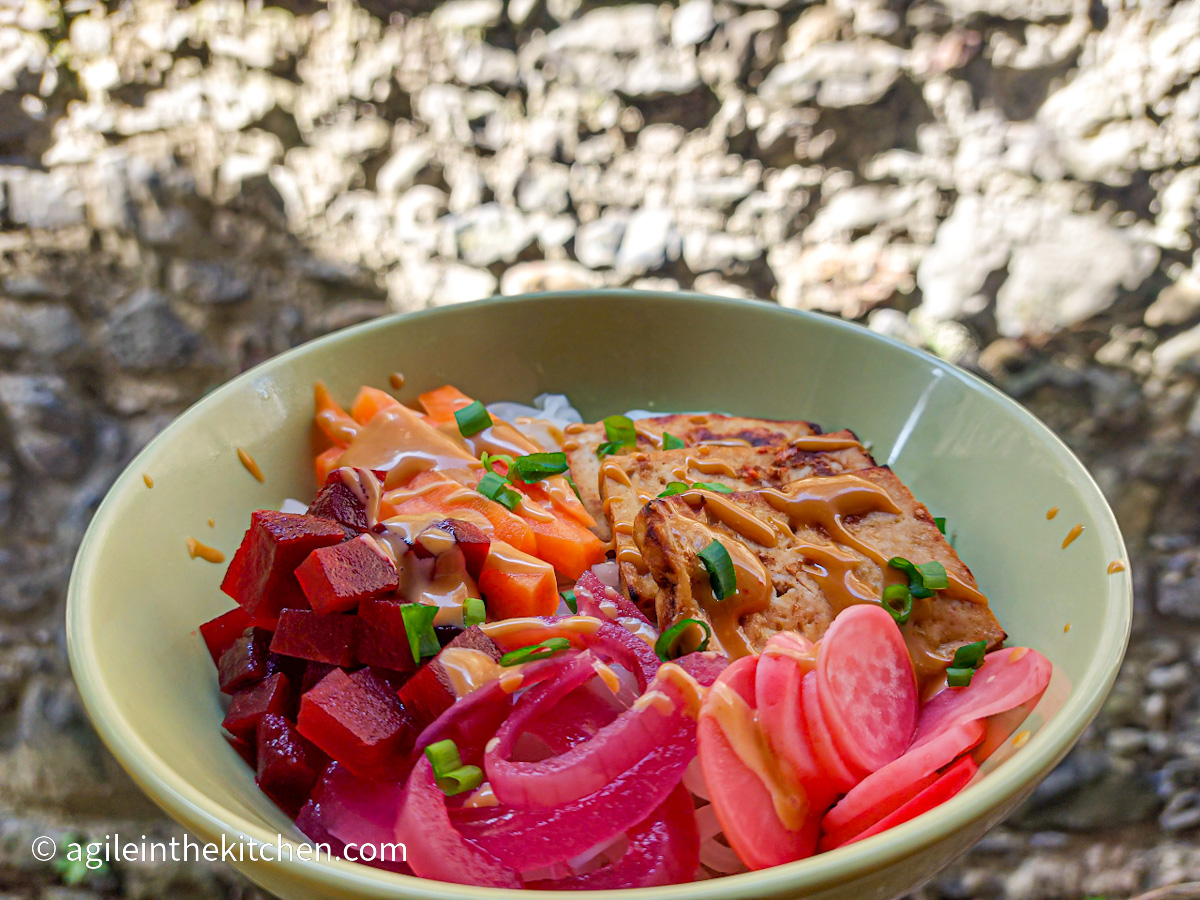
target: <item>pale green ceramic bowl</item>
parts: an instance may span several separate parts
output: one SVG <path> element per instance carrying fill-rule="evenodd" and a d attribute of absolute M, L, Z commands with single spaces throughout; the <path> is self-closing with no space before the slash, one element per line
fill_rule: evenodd
<path fill-rule="evenodd" d="M 1129 573 L 1106 575 L 1107 564 L 1125 553 L 1118 527 L 1098 488 L 1076 458 L 1036 419 L 986 384 L 943 362 L 846 322 L 764 304 L 695 296 L 619 291 L 531 296 L 450 307 L 367 323 L 308 344 L 247 372 L 196 404 L 161 434 L 121 476 L 96 515 L 79 552 L 70 586 L 67 624 L 71 663 L 86 706 L 101 736 L 140 786 L 170 815 L 204 840 L 300 838 L 290 822 L 256 789 L 251 772 L 221 738 L 222 707 L 212 668 L 195 627 L 232 605 L 218 589 L 224 567 L 188 558 L 184 541 L 191 535 L 232 554 L 253 510 L 311 494 L 310 435 L 313 381 L 323 379 L 347 401 L 363 383 L 386 386 L 393 370 L 408 377 L 401 399 L 450 381 L 481 400 L 530 400 L 542 391 L 566 392 L 587 418 L 635 408 L 724 411 L 769 418 L 814 420 L 828 429 L 852 427 L 957 534 L 957 544 L 1014 643 L 1036 647 L 1059 668 L 1058 686 L 1029 720 L 1033 738 L 1014 755 L 1008 746 L 987 765 L 993 771 L 937 810 L 875 838 L 810 860 L 734 877 L 641 892 L 643 898 L 884 898 L 900 895 L 926 880 L 1004 818 L 1062 758 L 1100 707 L 1121 662 L 1132 614 Z M 336 862 L 243 862 L 236 867 L 259 885 L 286 898 L 428 898 L 511 897 L 514 893 L 447 885 Z M 261 485 L 238 463 L 236 446 L 251 452 L 267 476 Z M 1085 526 L 1082 536 L 1064 551 L 1062 539 L 1076 522 Z"/>

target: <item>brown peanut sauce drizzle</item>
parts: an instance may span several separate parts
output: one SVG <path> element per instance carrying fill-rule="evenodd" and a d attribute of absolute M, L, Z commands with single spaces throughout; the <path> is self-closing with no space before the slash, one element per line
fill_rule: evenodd
<path fill-rule="evenodd" d="M 862 447 L 861 442 L 854 438 L 843 437 L 831 434 L 821 434 L 798 437 L 789 442 L 789 446 L 795 449 L 806 452 L 816 452 L 849 449 Z"/>
<path fill-rule="evenodd" d="M 243 466 L 255 479 L 261 483 L 265 483 L 265 477 L 261 469 L 258 464 L 248 451 L 241 447 L 237 447 L 236 450 L 239 460 Z"/>
<path fill-rule="evenodd" d="M 1072 527 L 1064 539 L 1061 546 L 1064 550 L 1079 537 L 1084 530 L 1084 525 L 1080 523 Z"/>
<path fill-rule="evenodd" d="M 362 427 L 337 462 L 340 467 L 349 466 L 387 472 L 385 484 L 389 488 L 406 483 L 420 472 L 436 468 L 459 480 L 480 469 L 480 463 L 474 456 L 427 423 L 414 411 L 401 404 L 383 410 L 376 414 L 368 425 Z"/>
<path fill-rule="evenodd" d="M 857 573 L 865 558 L 880 568 L 883 584 L 900 583 L 904 575 L 888 566 L 888 557 L 847 530 L 845 518 L 876 513 L 900 515 L 904 512 L 883 488 L 857 475 L 847 473 L 804 479 L 785 491 L 771 488 L 752 491 L 783 517 L 768 522 L 722 495 L 706 491 L 691 491 L 681 494 L 690 505 L 703 505 L 707 513 L 740 537 L 767 547 L 775 546 L 785 536 L 805 559 L 804 570 L 816 583 L 832 608 L 833 616 L 852 604 L 881 602 L 880 592 L 864 583 Z M 711 622 L 716 638 L 732 658 L 753 652 L 740 625 L 744 616 L 767 607 L 774 595 L 770 579 L 756 554 L 738 540 L 723 542 L 738 575 L 738 591 L 734 596 L 715 602 L 705 578 L 698 577 L 697 609 L 680 611 L 680 619 L 700 613 Z M 947 662 L 918 630 L 907 624 L 902 628 L 919 681 L 926 686 L 943 675 Z M 709 526 L 695 519 L 682 519 L 673 525 L 680 542 L 698 551 L 720 535 Z M 986 604 L 984 595 L 948 571 L 949 586 L 938 596 Z M 915 599 L 912 622 L 923 621 L 933 598 Z M 797 537 L 797 533 L 809 529 L 823 531 L 830 542 L 816 542 Z"/>
<path fill-rule="evenodd" d="M 211 563 L 218 564 L 224 562 L 225 558 L 224 554 L 219 550 L 203 543 L 192 537 L 187 537 L 187 547 L 189 555 L 192 559 L 198 558 Z"/>
<path fill-rule="evenodd" d="M 1116 574 L 1120 572 L 1125 571 L 1126 567 L 1124 563 L 1120 560 L 1114 560 L 1108 564 L 1106 571 L 1108 575 Z"/>

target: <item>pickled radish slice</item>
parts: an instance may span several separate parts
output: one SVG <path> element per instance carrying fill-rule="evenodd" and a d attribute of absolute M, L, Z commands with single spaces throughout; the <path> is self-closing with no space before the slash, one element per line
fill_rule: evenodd
<path fill-rule="evenodd" d="M 770 748 L 792 771 L 795 777 L 807 790 L 810 805 L 815 808 L 826 808 L 834 797 L 814 749 L 804 717 L 802 698 L 802 680 L 815 662 L 815 649 L 813 644 L 799 634 L 782 632 L 773 636 L 767 643 L 759 659 L 756 675 L 755 692 L 760 722 Z"/>
<path fill-rule="evenodd" d="M 915 675 L 904 639 L 892 616 L 879 605 L 855 605 L 839 613 L 821 643 L 817 667 L 818 698 L 835 745 L 850 767 L 873 772 L 895 759 L 910 745 L 917 723 L 919 700 Z"/>
<path fill-rule="evenodd" d="M 835 844 L 840 844 L 870 827 L 905 804 L 939 778 L 937 772 L 981 742 L 987 729 L 981 720 L 957 724 L 920 747 L 908 750 L 894 761 L 868 776 L 833 807 L 822 821 L 823 836 Z"/>
<path fill-rule="evenodd" d="M 818 697 L 817 672 L 813 671 L 805 675 L 802 681 L 802 702 L 806 726 L 817 760 L 831 790 L 836 794 L 846 793 L 869 773 L 852 769 L 841 756 L 833 740 Z"/>
<path fill-rule="evenodd" d="M 851 844 L 875 835 L 904 823 L 940 805 L 953 797 L 965 787 L 978 771 L 978 767 L 971 757 L 965 757 L 953 765 L 936 781 L 902 806 L 869 828 L 840 844 L 834 844 L 823 837 L 820 848 L 822 852 Z"/>
<path fill-rule="evenodd" d="M 755 705 L 755 673 L 760 657 L 748 656 L 736 661 L 723 671 L 710 691 L 700 712 L 697 735 L 700 762 L 713 807 L 727 840 L 742 861 L 751 869 L 760 869 L 807 857 L 814 851 L 819 823 L 818 815 L 808 815 L 798 830 L 789 830 L 779 818 L 772 795 L 758 774 L 745 764 L 724 732 L 716 714 L 719 691 L 731 690 L 753 709 Z"/>
<path fill-rule="evenodd" d="M 912 744 L 917 747 L 933 739 L 958 723 L 982 719 L 1002 713 L 1035 699 L 1044 691 L 1051 677 L 1052 667 L 1050 662 L 1038 652 L 1028 648 L 1006 648 L 987 654 L 981 667 L 975 671 L 970 685 L 960 688 L 946 688 L 923 705 Z"/>

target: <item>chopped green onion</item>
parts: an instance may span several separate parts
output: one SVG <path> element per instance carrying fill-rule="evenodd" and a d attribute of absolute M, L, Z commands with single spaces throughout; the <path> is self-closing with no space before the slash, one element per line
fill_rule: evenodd
<path fill-rule="evenodd" d="M 434 777 L 437 787 L 447 796 L 453 796 L 474 790 L 483 783 L 483 774 L 479 766 L 469 765 L 459 767 L 449 772 Z"/>
<path fill-rule="evenodd" d="M 488 471 L 475 488 L 479 493 L 503 505 L 510 510 L 514 510 L 521 500 L 521 495 L 510 486 L 506 479 L 494 472 Z"/>
<path fill-rule="evenodd" d="M 923 586 L 929 590 L 946 590 L 949 586 L 949 579 L 944 565 L 937 561 L 930 561 L 916 566 L 921 573 Z"/>
<path fill-rule="evenodd" d="M 522 480 L 527 483 L 532 483 L 547 477 L 563 473 L 569 469 L 565 453 L 540 452 L 519 457 L 514 460 L 515 467 Z"/>
<path fill-rule="evenodd" d="M 951 666 L 958 668 L 978 668 L 982 665 L 987 645 L 985 639 L 960 646 L 955 652 Z"/>
<path fill-rule="evenodd" d="M 733 488 L 723 484 L 708 482 L 697 482 L 692 485 L 692 489 L 706 490 L 714 492 L 728 494 L 734 492 Z"/>
<path fill-rule="evenodd" d="M 578 614 L 577 602 L 574 589 L 559 593 L 569 610 L 574 614 Z"/>
<path fill-rule="evenodd" d="M 679 481 L 673 481 L 668 483 L 665 490 L 658 495 L 659 498 L 664 498 L 674 496 L 686 491 L 690 488 L 685 482 Z"/>
<path fill-rule="evenodd" d="M 492 426 L 493 422 L 484 405 L 479 401 L 473 401 L 472 403 L 458 410 L 454 414 L 460 433 L 465 437 L 470 437 Z"/>
<path fill-rule="evenodd" d="M 633 449 L 636 445 L 637 436 L 635 426 L 629 417 L 622 415 L 615 415 L 604 418 L 603 422 L 608 440 L 597 448 L 597 456 L 601 458 L 606 456 L 619 454 L 626 449 Z"/>
<path fill-rule="evenodd" d="M 582 502 L 582 499 L 578 488 L 571 474 L 568 472 L 565 476 L 567 482 L 574 492 L 577 498 Z"/>
<path fill-rule="evenodd" d="M 946 517 L 935 517 L 934 522 L 939 531 L 945 536 L 946 521 Z"/>
<path fill-rule="evenodd" d="M 481 624 L 486 620 L 486 607 L 484 601 L 479 598 L 469 597 L 464 601 L 463 608 L 463 613 L 464 627 L 469 627 Z"/>
<path fill-rule="evenodd" d="M 882 597 L 882 604 L 885 610 L 890 613 L 898 625 L 903 625 L 909 620 L 913 606 L 913 599 L 910 589 L 905 584 L 895 584 L 885 587 Z"/>
<path fill-rule="evenodd" d="M 947 670 L 947 684 L 951 687 L 966 687 L 970 685 L 975 672 L 975 668 L 968 668 L 952 667 Z"/>
<path fill-rule="evenodd" d="M 427 745 L 424 752 L 430 762 L 435 776 L 450 772 L 462 767 L 460 753 L 453 739 L 444 739 Z"/>
<path fill-rule="evenodd" d="M 697 555 L 708 572 L 714 596 L 718 600 L 723 600 L 736 592 L 737 588 L 736 574 L 730 554 L 720 541 L 714 540 Z"/>
<path fill-rule="evenodd" d="M 679 641 L 685 631 L 694 625 L 700 626 L 705 631 L 705 636 L 695 649 L 702 652 L 708 648 L 712 633 L 709 623 L 695 618 L 687 618 L 680 621 L 663 632 L 656 641 L 654 647 L 655 652 L 661 660 L 666 661 L 677 658 L 681 655 Z"/>
<path fill-rule="evenodd" d="M 681 449 L 685 447 L 684 441 L 680 438 L 664 431 L 662 441 L 662 450 L 668 450 Z"/>
<path fill-rule="evenodd" d="M 419 603 L 410 603 L 401 605 L 401 612 L 413 660 L 418 663 L 423 657 L 436 655 L 440 649 L 440 644 L 433 629 L 433 622 L 437 612 L 436 606 Z"/>
<path fill-rule="evenodd" d="M 560 651 L 569 649 L 570 643 L 567 638 L 556 637 L 506 653 L 499 659 L 499 664 L 505 667 L 517 665 L 526 662 L 546 658 Z"/>
<path fill-rule="evenodd" d="M 514 460 L 512 456 L 507 454 L 490 454 L 485 450 L 480 458 L 482 464 L 485 470 L 489 472 L 495 472 L 494 465 L 497 462 L 503 462 L 506 466 L 506 473 L 500 477 L 506 478 L 513 468 L 514 464 Z"/>

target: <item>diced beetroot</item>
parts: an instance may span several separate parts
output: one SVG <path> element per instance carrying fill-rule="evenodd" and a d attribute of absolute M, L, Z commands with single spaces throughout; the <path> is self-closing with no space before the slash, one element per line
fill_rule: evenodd
<path fill-rule="evenodd" d="M 330 756 L 361 777 L 397 781 L 407 770 L 406 755 L 412 747 L 418 732 L 396 697 L 378 689 L 363 678 L 355 680 L 340 669 L 335 669 L 302 697 L 298 722 L 300 732 Z"/>
<path fill-rule="evenodd" d="M 353 540 L 315 550 L 296 570 L 295 574 L 313 611 L 324 614 L 351 610 L 363 600 L 396 591 L 400 583 L 395 565 L 379 549 L 370 536 L 362 535 Z"/>
<path fill-rule="evenodd" d="M 304 672 L 301 682 L 301 693 L 305 693 L 317 684 L 332 670 L 337 667 L 328 663 L 310 661 L 306 663 Z"/>
<path fill-rule="evenodd" d="M 395 841 L 394 828 L 403 794 L 403 783 L 368 780 L 354 775 L 335 761 L 324 772 L 313 789 L 309 801 L 297 819 L 297 826 L 312 838 L 314 832 L 332 837 L 334 846 L 350 843 L 360 846 L 374 845 L 387 857 L 391 852 L 384 846 Z M 368 863 L 391 871 L 411 872 L 398 856 L 394 863 L 387 859 Z"/>
<path fill-rule="evenodd" d="M 369 671 L 378 681 L 386 685 L 391 693 L 395 695 L 411 677 L 412 672 L 401 672 L 378 666 L 370 666 Z"/>
<path fill-rule="evenodd" d="M 252 769 L 256 769 L 257 763 L 256 741 L 254 742 L 247 741 L 229 734 L 222 735 L 228 744 L 235 750 Z"/>
<path fill-rule="evenodd" d="M 446 519 L 432 525 L 447 532 L 453 536 L 458 547 L 464 554 L 467 569 L 471 576 L 477 579 L 481 572 L 490 547 L 490 538 L 474 524 L 462 520 Z"/>
<path fill-rule="evenodd" d="M 267 714 L 287 715 L 292 713 L 293 693 L 287 676 L 280 671 L 261 681 L 234 694 L 223 723 L 226 730 L 236 737 L 249 741 L 254 739 L 257 726 L 262 717 Z"/>
<path fill-rule="evenodd" d="M 354 664 L 356 655 L 358 620 L 354 615 L 322 615 L 308 610 L 283 610 L 271 644 L 271 650 L 276 653 L 310 661 L 327 663 L 338 666 L 350 666 Z"/>
<path fill-rule="evenodd" d="M 457 698 L 450 681 L 440 660 L 436 657 L 418 670 L 399 691 L 399 698 L 419 730 L 423 730 L 453 704 Z M 502 653 L 498 646 L 476 626 L 472 626 L 453 639 L 447 646 L 481 651 L 498 661 Z"/>
<path fill-rule="evenodd" d="M 338 523 L 315 516 L 259 510 L 252 514 L 251 524 L 231 562 L 221 586 L 223 591 L 237 601 L 250 616 L 257 618 L 274 618 L 285 608 L 308 609 L 308 603 L 294 574 L 295 570 L 314 550 L 343 542 L 346 536 L 346 530 Z"/>
<path fill-rule="evenodd" d="M 353 490 L 345 484 L 338 470 L 334 470 L 330 475 L 325 486 L 322 488 L 308 508 L 308 514 L 336 521 L 359 532 L 366 532 L 369 526 L 367 512 Z"/>
<path fill-rule="evenodd" d="M 273 635 L 265 629 L 250 627 L 243 632 L 222 655 L 218 663 L 218 669 L 220 688 L 223 693 L 231 694 L 265 678 L 270 674 L 269 665 L 270 644 Z"/>
<path fill-rule="evenodd" d="M 312 788 L 320 774 L 330 761 L 320 750 L 302 736 L 291 722 L 281 715 L 267 714 L 260 720 L 257 731 L 257 782 L 262 790 L 286 812 L 293 817 L 307 799 Z"/>
<path fill-rule="evenodd" d="M 357 615 L 361 622 L 357 654 L 360 662 L 402 672 L 410 672 L 416 669 L 403 620 L 402 601 L 380 598 L 364 600 L 360 603 Z"/>
<path fill-rule="evenodd" d="M 251 624 L 251 617 L 239 606 L 201 625 L 199 631 L 206 645 L 214 664 L 218 664 L 221 656 Z"/>

